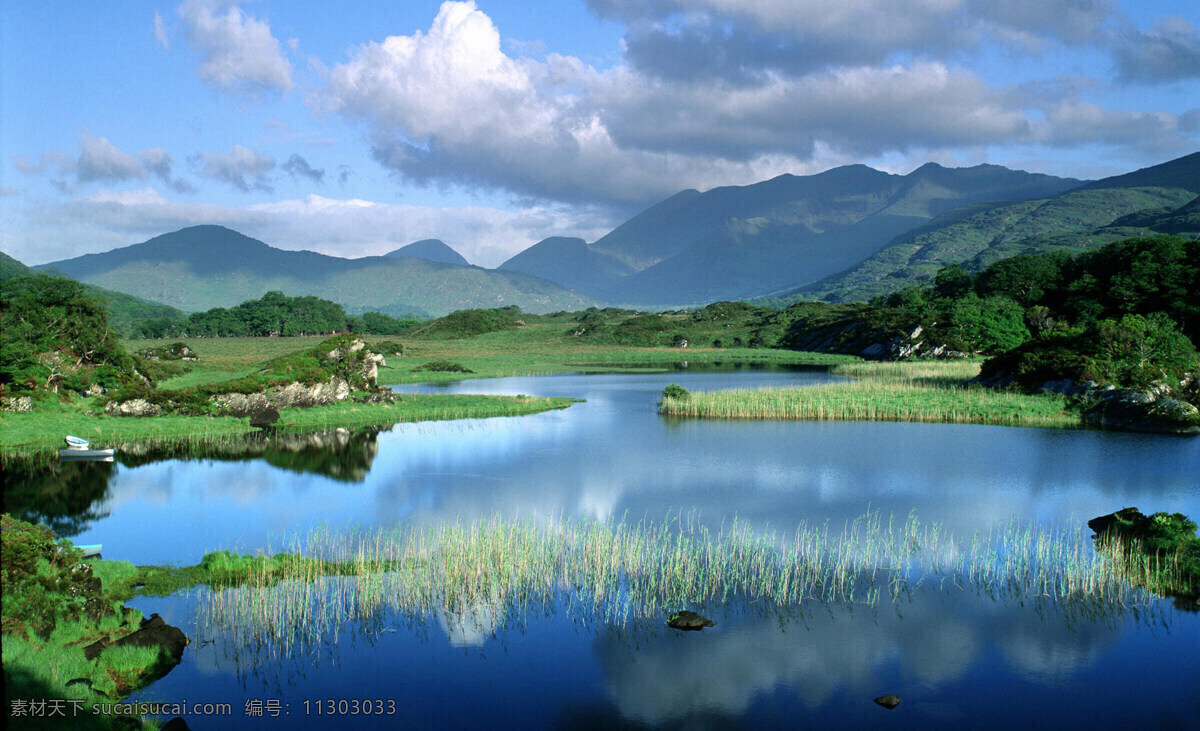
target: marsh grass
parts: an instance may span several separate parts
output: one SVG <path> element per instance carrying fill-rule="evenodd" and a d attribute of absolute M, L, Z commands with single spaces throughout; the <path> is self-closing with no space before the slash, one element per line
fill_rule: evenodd
<path fill-rule="evenodd" d="M 859 363 L 837 366 L 831 372 L 854 378 L 847 382 L 776 388 L 744 389 L 693 393 L 686 399 L 664 396 L 660 408 L 663 415 L 690 418 L 907 421 L 914 422 L 983 424 L 1035 427 L 1076 428 L 1080 426 L 1079 415 L 1068 412 L 1065 398 L 1060 396 L 1033 395 L 989 389 L 967 384 L 968 380 L 978 374 L 979 362 L 936 361 L 919 363 Z"/>
<path fill-rule="evenodd" d="M 511 619 L 563 610 L 613 624 L 652 621 L 682 607 L 757 605 L 788 609 L 810 604 L 856 606 L 902 601 L 921 586 L 979 593 L 997 600 L 1046 604 L 1065 612 L 1109 616 L 1133 609 L 1153 613 L 1159 605 L 1150 592 L 1178 568 L 1147 562 L 1132 550 L 1097 553 L 1079 530 L 1062 532 L 1012 523 L 991 535 L 959 541 L 938 526 L 871 513 L 842 527 L 800 525 L 793 534 L 758 533 L 737 519 L 714 531 L 688 518 L 670 517 L 660 522 L 621 523 L 563 519 L 544 523 L 500 519 L 397 530 L 316 532 L 289 547 L 289 553 L 250 571 L 235 587 L 207 592 L 200 612 L 209 633 L 236 636 L 248 646 L 285 654 L 318 646 L 345 627 L 377 622 L 380 616 L 398 615 L 423 624 L 431 619 L 495 617 Z"/>

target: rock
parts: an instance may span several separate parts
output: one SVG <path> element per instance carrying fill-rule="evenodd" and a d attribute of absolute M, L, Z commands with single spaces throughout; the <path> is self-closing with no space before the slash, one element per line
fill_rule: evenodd
<path fill-rule="evenodd" d="M 176 716 L 168 721 L 160 727 L 160 731 L 189 731 L 190 728 L 182 717 Z"/>
<path fill-rule="evenodd" d="M 279 420 L 280 416 L 278 409 L 271 407 L 266 407 L 252 414 L 250 420 L 250 425 L 257 428 L 266 428 L 272 426 Z"/>
<path fill-rule="evenodd" d="M 667 622 L 668 626 L 677 629 L 687 631 L 698 631 L 708 627 L 715 626 L 715 622 L 696 613 L 688 610 L 682 610 L 670 615 Z"/>
<path fill-rule="evenodd" d="M 143 399 L 138 398 L 119 403 L 111 402 L 105 406 L 104 414 L 127 417 L 143 417 L 156 416 L 162 413 L 162 408 Z"/>
<path fill-rule="evenodd" d="M 189 641 L 179 628 L 166 624 L 157 613 L 143 620 L 138 630 L 115 641 L 102 640 L 84 647 L 85 657 L 89 660 L 95 659 L 104 649 L 115 646 L 158 647 L 168 662 L 168 670 L 180 661 L 183 652 Z"/>
<path fill-rule="evenodd" d="M 859 354 L 862 357 L 866 359 L 876 359 L 882 357 L 886 350 L 884 345 L 880 343 L 873 343 L 862 350 Z"/>
<path fill-rule="evenodd" d="M 0 403 L 0 409 L 6 412 L 22 413 L 31 412 L 33 409 L 33 402 L 31 397 L 25 396 L 20 397 L 4 397 Z"/>
<path fill-rule="evenodd" d="M 890 710 L 896 708 L 900 703 L 900 699 L 898 696 L 891 694 L 880 696 L 873 699 L 874 702 L 879 705 Z"/>
<path fill-rule="evenodd" d="M 103 387 L 98 384 L 93 384 L 88 387 L 84 393 L 85 396 L 94 397 L 102 395 L 106 391 Z"/>
<path fill-rule="evenodd" d="M 1084 421 L 1103 428 L 1158 433 L 1189 434 L 1200 434 L 1200 411 L 1190 403 L 1164 396 L 1168 392 L 1158 387 L 1143 391 L 1128 389 L 1114 389 L 1100 392 L 1097 403 L 1084 413 Z"/>

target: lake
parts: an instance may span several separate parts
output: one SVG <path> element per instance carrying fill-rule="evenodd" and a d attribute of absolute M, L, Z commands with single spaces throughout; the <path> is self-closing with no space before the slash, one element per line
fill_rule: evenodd
<path fill-rule="evenodd" d="M 668 373 L 569 375 L 481 380 L 400 390 L 580 397 L 587 400 L 565 410 L 524 417 L 397 425 L 385 431 L 266 440 L 185 455 L 125 454 L 118 465 L 76 467 L 53 478 L 27 476 L 19 500 L 47 515 L 79 543 L 104 543 L 104 557 L 140 563 L 195 563 L 208 550 L 279 550 L 315 528 L 422 526 L 492 519 L 658 521 L 676 514 L 717 531 L 735 521 L 787 537 L 800 523 L 837 529 L 869 512 L 933 524 L 964 540 L 1018 523 L 1066 531 L 1125 506 L 1200 516 L 1200 439 L 1107 432 L 892 423 L 670 421 L 656 414 L 655 401 L 668 382 L 696 390 L 814 382 L 830 378 L 824 371 L 752 369 L 730 371 L 689 369 Z M 540 727 L 855 727 L 880 725 L 904 727 L 1193 727 L 1200 714 L 1200 615 L 1162 601 L 1118 611 L 1075 610 L 1027 597 L 1010 597 L 929 582 L 879 604 L 807 602 L 791 609 L 744 602 L 702 608 L 717 626 L 689 634 L 668 629 L 662 619 L 605 616 L 567 598 L 521 610 L 486 605 L 416 614 L 385 607 L 296 647 L 256 646 L 235 631 L 206 622 L 207 588 L 164 599 L 139 598 L 131 604 L 181 627 L 193 639 L 181 665 L 133 700 L 232 704 L 232 717 L 187 719 L 192 728 L 260 727 L 277 712 L 291 726 Z M 901 696 L 901 706 L 889 712 L 870 701 L 885 692 Z M 75 499 L 56 494 L 49 483 L 78 485 Z M 363 701 L 379 701 L 383 715 L 361 713 Z M 338 716 L 359 699 L 357 716 Z"/>

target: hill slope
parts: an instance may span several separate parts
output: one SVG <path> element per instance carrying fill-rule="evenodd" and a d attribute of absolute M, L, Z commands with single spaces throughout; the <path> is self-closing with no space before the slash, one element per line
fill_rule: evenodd
<path fill-rule="evenodd" d="M 99 300 L 107 312 L 109 325 L 123 336 L 130 335 L 135 324 L 152 319 L 182 320 L 186 318 L 185 313 L 174 307 L 86 283 L 82 285 L 86 296 Z M 0 251 L 0 281 L 42 273 L 59 277 L 62 273 L 51 268 L 41 271 L 29 267 Z"/>
<path fill-rule="evenodd" d="M 274 290 L 293 296 L 312 295 L 337 302 L 351 311 L 376 310 L 393 314 L 443 314 L 456 309 L 516 305 L 532 313 L 585 308 L 596 303 L 545 280 L 518 272 L 499 272 L 408 257 L 373 257 L 346 259 L 305 251 L 283 251 L 221 226 L 198 226 L 159 236 L 142 243 L 100 254 L 92 254 L 50 264 L 77 280 L 163 302 L 190 312 L 232 306 Z"/>
<path fill-rule="evenodd" d="M 704 193 L 686 190 L 642 212 L 585 249 L 560 243 L 511 258 L 502 268 L 537 273 L 600 299 L 623 304 L 669 306 L 749 297 L 820 279 L 865 259 L 899 235 L 954 207 L 986 200 L 1020 200 L 1051 196 L 1077 186 L 1080 181 L 1014 171 L 993 165 L 953 170 L 930 163 L 905 176 L 888 174 L 862 165 L 846 166 L 810 176 L 784 175 L 755 185 L 718 188 Z"/>
<path fill-rule="evenodd" d="M 461 266 L 469 266 L 469 262 L 456 251 L 438 239 L 425 239 L 407 245 L 383 255 L 389 257 L 408 257 Z"/>
<path fill-rule="evenodd" d="M 843 302 L 863 300 L 927 280 L 941 267 L 958 262 L 975 272 L 997 260 L 1018 254 L 1030 254 L 1060 249 L 1077 251 L 1097 248 L 1117 240 L 1160 233 L 1188 236 L 1199 232 L 1200 205 L 1195 202 L 1200 189 L 1200 152 L 1152 167 L 1090 183 L 1052 198 L 1001 205 L 966 206 L 949 212 L 912 231 L 897 237 L 885 248 L 851 268 L 813 284 L 786 293 L 781 300 L 814 299 Z"/>

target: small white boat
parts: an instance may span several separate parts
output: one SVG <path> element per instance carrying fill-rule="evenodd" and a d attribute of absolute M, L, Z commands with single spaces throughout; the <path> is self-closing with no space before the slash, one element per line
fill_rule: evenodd
<path fill-rule="evenodd" d="M 89 441 L 85 439 L 70 435 L 68 435 L 64 438 L 69 449 L 87 449 L 89 446 Z"/>

